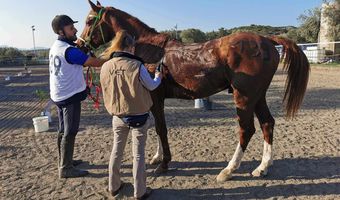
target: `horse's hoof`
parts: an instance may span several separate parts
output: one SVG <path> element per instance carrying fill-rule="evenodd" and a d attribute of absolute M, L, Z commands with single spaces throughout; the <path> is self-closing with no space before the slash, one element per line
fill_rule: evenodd
<path fill-rule="evenodd" d="M 267 175 L 268 171 L 267 169 L 262 170 L 257 168 L 258 169 L 256 169 L 252 172 L 252 176 L 255 177 L 263 177 Z"/>
<path fill-rule="evenodd" d="M 162 162 L 162 158 L 152 158 L 151 162 L 150 160 L 150 165 L 154 165 L 159 164 Z"/>
<path fill-rule="evenodd" d="M 164 173 L 168 171 L 168 167 L 163 167 L 162 164 L 159 164 L 155 170 L 154 171 L 155 174 L 158 175 Z"/>
<path fill-rule="evenodd" d="M 231 179 L 232 177 L 232 173 L 228 170 L 223 170 L 225 171 L 221 171 L 217 177 L 216 179 L 218 183 L 222 183 L 226 181 Z"/>

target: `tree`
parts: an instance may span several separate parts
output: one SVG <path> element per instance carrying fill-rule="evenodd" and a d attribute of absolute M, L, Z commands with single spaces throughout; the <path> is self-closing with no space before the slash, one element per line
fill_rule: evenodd
<path fill-rule="evenodd" d="M 206 38 L 205 33 L 198 29 L 186 29 L 181 32 L 180 35 L 181 40 L 185 43 L 193 43 L 202 42 L 206 41 Z"/>
<path fill-rule="evenodd" d="M 161 31 L 159 32 L 165 34 L 169 35 L 170 39 L 176 39 L 180 41 L 181 38 L 176 38 L 176 30 L 163 30 L 165 31 Z M 180 35 L 181 31 L 179 30 L 177 30 L 177 35 Z"/>
<path fill-rule="evenodd" d="M 299 16 L 298 19 L 299 20 L 301 24 L 299 28 L 299 36 L 305 39 L 306 42 L 317 42 L 320 28 L 321 12 L 321 8 L 317 8 L 307 10 L 307 13 Z"/>
<path fill-rule="evenodd" d="M 218 38 L 219 38 L 219 36 L 218 32 L 214 31 L 210 31 L 212 32 L 207 32 L 205 33 L 207 41 L 208 40 L 212 40 Z"/>
<path fill-rule="evenodd" d="M 287 32 L 288 33 L 281 34 L 279 35 L 287 38 L 288 38 L 292 40 L 297 43 L 305 43 L 307 42 L 305 38 L 301 36 L 300 31 L 300 29 L 293 27 L 295 28 L 289 28 Z"/>
<path fill-rule="evenodd" d="M 275 27 L 271 26 L 259 25 L 252 24 L 249 26 L 242 26 L 233 28 L 227 31 L 230 33 L 245 32 L 250 32 L 262 35 L 280 35 L 285 34 L 292 28 L 296 28 L 292 26 Z"/>
<path fill-rule="evenodd" d="M 335 41 L 340 40 L 340 0 L 335 0 L 330 2 L 328 1 L 324 1 L 327 5 L 324 10 L 323 13 L 324 15 L 327 19 L 329 27 L 333 27 L 328 31 L 328 33 L 327 37 Z"/>
<path fill-rule="evenodd" d="M 231 34 L 231 32 L 229 30 L 225 29 L 222 27 L 223 28 L 219 28 L 217 34 L 218 32 L 218 35 L 219 39 L 220 37 L 224 37 L 225 36 Z"/>
<path fill-rule="evenodd" d="M 19 57 L 23 56 L 23 54 L 19 49 L 11 47 L 0 47 L 0 57 Z"/>
<path fill-rule="evenodd" d="M 206 37 L 206 40 L 210 40 L 220 38 L 230 34 L 231 32 L 229 30 L 225 29 L 222 27 L 217 30 L 219 31 L 215 31 L 207 32 L 205 33 Z"/>

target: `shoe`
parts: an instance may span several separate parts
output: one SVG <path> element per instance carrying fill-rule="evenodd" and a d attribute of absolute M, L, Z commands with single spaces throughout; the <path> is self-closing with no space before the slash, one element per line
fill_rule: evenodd
<path fill-rule="evenodd" d="M 139 200 L 145 200 L 152 194 L 153 190 L 149 188 L 148 187 L 145 193 L 143 193 L 145 194 L 140 197 L 137 197 L 134 199 Z"/>
<path fill-rule="evenodd" d="M 121 184 L 119 188 L 115 191 L 109 191 L 109 192 L 113 198 L 114 197 L 117 196 L 122 189 L 125 184 L 124 182 L 121 182 Z"/>
<path fill-rule="evenodd" d="M 69 178 L 82 177 L 88 175 L 89 173 L 88 171 L 79 169 L 72 167 L 73 168 L 60 169 L 59 176 L 59 178 Z"/>
<path fill-rule="evenodd" d="M 74 165 L 72 166 L 77 166 L 83 163 L 85 161 L 81 160 L 73 160 L 72 164 Z"/>

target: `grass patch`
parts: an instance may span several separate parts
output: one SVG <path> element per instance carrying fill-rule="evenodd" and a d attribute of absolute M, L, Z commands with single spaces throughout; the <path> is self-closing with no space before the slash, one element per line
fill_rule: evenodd
<path fill-rule="evenodd" d="M 36 92 L 34 92 L 37 97 L 41 100 L 45 100 L 49 98 L 49 95 L 46 91 L 38 89 L 36 90 L 34 91 Z"/>

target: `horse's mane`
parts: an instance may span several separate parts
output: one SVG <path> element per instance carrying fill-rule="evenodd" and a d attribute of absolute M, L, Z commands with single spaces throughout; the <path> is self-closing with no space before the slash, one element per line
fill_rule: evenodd
<path fill-rule="evenodd" d="M 127 20 L 134 28 L 138 28 L 139 30 L 138 32 L 142 35 L 154 34 L 158 34 L 158 33 L 155 29 L 150 27 L 143 22 L 137 18 L 121 10 L 117 9 L 113 7 L 106 7 L 108 8 L 108 12 L 114 12 L 114 15 L 118 17 L 121 20 L 120 23 L 126 23 Z"/>
<path fill-rule="evenodd" d="M 144 57 L 145 61 L 154 62 L 154 60 L 160 60 L 164 52 L 164 48 L 166 44 L 169 39 L 169 34 L 158 33 L 155 29 L 150 27 L 137 18 L 132 16 L 124 11 L 117 9 L 113 7 L 107 7 L 107 14 L 114 16 L 117 20 L 117 25 L 126 30 L 131 34 L 136 36 L 136 42 L 137 42 L 136 46 L 139 50 L 138 52 L 139 56 Z M 157 59 L 151 59 L 152 61 L 149 60 L 150 56 Z"/>

